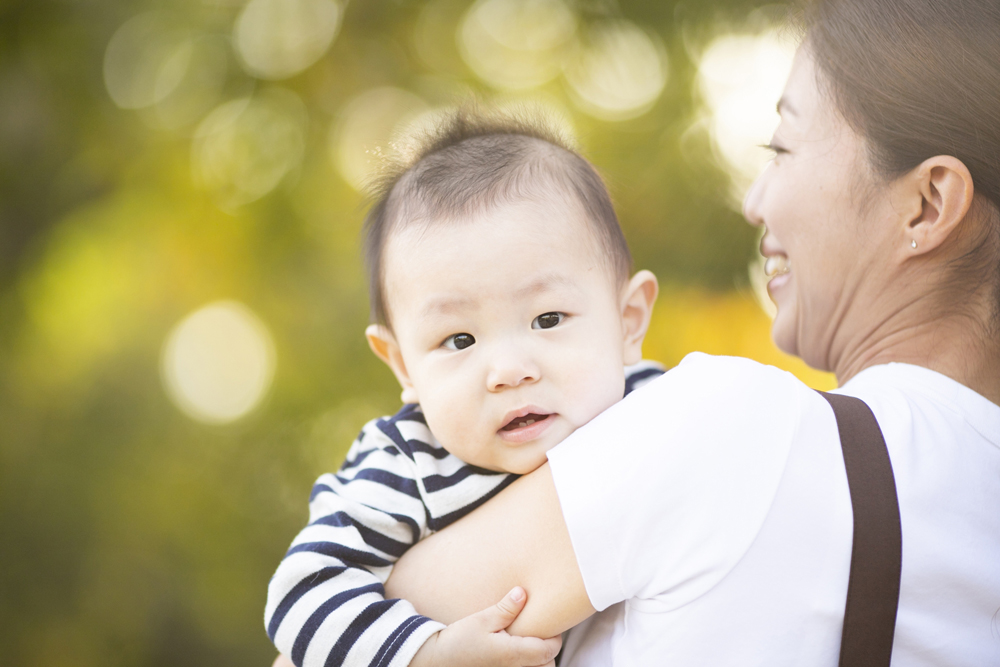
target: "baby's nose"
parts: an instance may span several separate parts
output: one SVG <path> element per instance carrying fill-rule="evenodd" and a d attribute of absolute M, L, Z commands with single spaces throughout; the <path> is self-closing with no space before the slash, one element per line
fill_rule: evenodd
<path fill-rule="evenodd" d="M 528 383 L 536 382 L 540 377 L 540 372 L 537 366 L 529 359 L 521 355 L 507 354 L 502 357 L 495 359 L 487 378 L 488 387 L 489 391 L 494 392 Z"/>

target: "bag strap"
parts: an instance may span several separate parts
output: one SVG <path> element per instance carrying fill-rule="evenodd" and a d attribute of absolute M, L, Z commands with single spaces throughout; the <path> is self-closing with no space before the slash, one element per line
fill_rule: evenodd
<path fill-rule="evenodd" d="M 870 408 L 860 399 L 843 395 L 818 392 L 831 404 L 837 421 L 851 498 L 854 520 L 852 553 L 839 662 L 840 667 L 888 667 L 890 663 L 899 596 L 900 584 L 902 541 L 898 501 L 891 463 L 881 430 Z"/>

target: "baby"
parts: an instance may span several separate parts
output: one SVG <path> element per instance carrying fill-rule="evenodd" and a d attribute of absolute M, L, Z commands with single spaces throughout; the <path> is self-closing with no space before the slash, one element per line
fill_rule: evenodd
<path fill-rule="evenodd" d="M 394 416 L 371 421 L 362 430 L 338 473 L 320 476 L 311 493 L 309 523 L 295 539 L 269 585 L 265 622 L 271 641 L 297 665 L 406 666 L 428 638 L 444 626 L 418 614 L 408 601 L 384 599 L 384 585 L 393 565 L 411 545 L 463 517 L 522 475 L 544 464 L 547 451 L 640 384 L 663 372 L 656 364 L 641 363 L 641 347 L 657 292 L 656 278 L 646 270 L 630 277 L 631 257 L 604 184 L 591 165 L 539 125 L 516 118 L 461 111 L 442 124 L 410 161 L 386 176 L 365 224 L 373 323 L 365 332 L 373 352 L 389 366 L 402 387 L 403 408 Z"/>

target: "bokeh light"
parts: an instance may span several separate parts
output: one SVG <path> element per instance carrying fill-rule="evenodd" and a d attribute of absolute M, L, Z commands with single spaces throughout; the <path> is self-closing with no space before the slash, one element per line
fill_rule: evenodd
<path fill-rule="evenodd" d="M 235 301 L 222 301 L 207 305 L 184 318 L 171 332 L 163 348 L 161 370 L 163 382 L 169 396 L 184 413 L 197 421 L 219 424 L 231 422 L 244 416 L 260 403 L 271 383 L 275 367 L 275 354 L 270 334 L 261 321 L 244 305 Z"/>
<path fill-rule="evenodd" d="M 822 388 L 833 382 L 774 350 L 767 318 L 750 297 L 745 267 L 755 253 L 755 233 L 731 208 L 742 194 L 722 146 L 760 144 L 767 135 L 734 142 L 725 127 L 728 95 L 745 87 L 770 115 L 778 94 L 764 92 L 755 76 L 781 80 L 767 60 L 738 55 L 713 69 L 722 32 L 754 42 L 781 18 L 755 0 L 670 4 L 564 0 L 196 0 L 188 3 L 9 0 L 0 27 L 0 183 L 0 454 L 2 526 L 7 536 L 0 564 L 0 634 L 7 664 L 46 667 L 146 666 L 268 665 L 275 651 L 259 623 L 265 583 L 306 517 L 308 489 L 317 475 L 337 469 L 363 422 L 398 409 L 399 385 L 367 348 L 361 333 L 368 322 L 367 287 L 357 239 L 365 208 L 358 190 L 392 157 L 406 157 L 407 137 L 474 93 L 512 114 L 538 106 L 606 178 L 638 266 L 655 271 L 663 286 L 644 352 L 671 365 L 692 350 L 744 355 L 786 368 Z M 258 314 L 219 295 L 237 295 Z"/>
<path fill-rule="evenodd" d="M 229 44 L 218 35 L 202 35 L 195 37 L 190 37 L 178 43 L 163 62 L 154 90 L 156 101 L 152 108 L 152 114 L 145 117 L 154 125 L 168 129 L 176 129 L 188 126 L 200 120 L 215 104 L 224 88 L 229 67 Z"/>
<path fill-rule="evenodd" d="M 167 13 L 157 11 L 141 14 L 125 22 L 114 34 L 106 47 L 103 68 L 105 85 L 109 95 L 116 105 L 125 109 L 139 109 L 150 106 L 167 97 L 180 84 L 186 70 L 186 64 L 180 61 L 177 54 L 188 41 L 188 35 L 177 27 Z"/>
<path fill-rule="evenodd" d="M 794 43 L 776 32 L 768 31 L 754 35 L 724 35 L 711 42 L 700 58 L 697 73 L 698 89 L 708 108 L 710 133 L 713 145 L 732 179 L 734 203 L 738 203 L 748 187 L 767 161 L 769 154 L 759 146 L 768 142 L 779 121 L 775 107 L 780 96 L 794 56 Z"/>
<path fill-rule="evenodd" d="M 588 28 L 586 42 L 575 61 L 567 68 L 566 78 L 577 104 L 582 111 L 602 120 L 622 120 L 635 117 L 648 111 L 659 97 L 666 83 L 668 70 L 666 53 L 660 38 L 629 21 L 620 20 L 599 23 Z"/>
<path fill-rule="evenodd" d="M 416 53 L 425 64 L 438 71 L 459 75 L 463 73 L 463 64 L 459 55 L 456 34 L 456 27 L 463 18 L 468 8 L 468 4 L 462 0 L 431 0 L 424 5 L 417 16 L 413 29 L 413 42 Z"/>
<path fill-rule="evenodd" d="M 341 19 L 341 7 L 333 0 L 249 0 L 234 24 L 234 43 L 245 67 L 250 74 L 262 79 L 282 79 L 299 73 L 314 63 L 327 51 L 337 34 Z"/>
<path fill-rule="evenodd" d="M 384 157 L 393 151 L 392 143 L 394 138 L 431 112 L 431 107 L 421 97 L 402 89 L 394 87 L 381 87 L 361 93 L 346 104 L 330 135 L 330 155 L 342 177 L 356 190 L 362 190 L 372 177 L 377 174 Z"/>
<path fill-rule="evenodd" d="M 572 47 L 577 25 L 576 14 L 561 0 L 480 0 L 471 6 L 459 30 L 459 45 L 463 59 L 480 78 L 496 88 L 504 90 L 524 90 L 539 86 L 558 76 Z"/>
<path fill-rule="evenodd" d="M 211 112 L 198 126 L 193 142 L 192 165 L 195 181 L 214 193 L 220 206 L 228 211 L 258 199 L 273 190 L 301 161 L 304 153 L 308 118 L 305 107 L 296 94 L 286 90 L 272 88 L 256 95 L 224 103 Z"/>

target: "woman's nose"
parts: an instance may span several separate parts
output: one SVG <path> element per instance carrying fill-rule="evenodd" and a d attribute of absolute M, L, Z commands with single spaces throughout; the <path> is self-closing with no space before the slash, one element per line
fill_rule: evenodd
<path fill-rule="evenodd" d="M 750 224 L 757 226 L 764 224 L 763 213 L 761 207 L 763 196 L 764 182 L 771 165 L 768 165 L 752 184 L 745 197 L 743 205 L 743 215 Z"/>
<path fill-rule="evenodd" d="M 488 390 L 492 392 L 496 392 L 526 384 L 535 382 L 540 379 L 540 371 L 537 365 L 530 360 L 525 354 L 512 351 L 507 351 L 494 359 L 487 378 Z"/>

